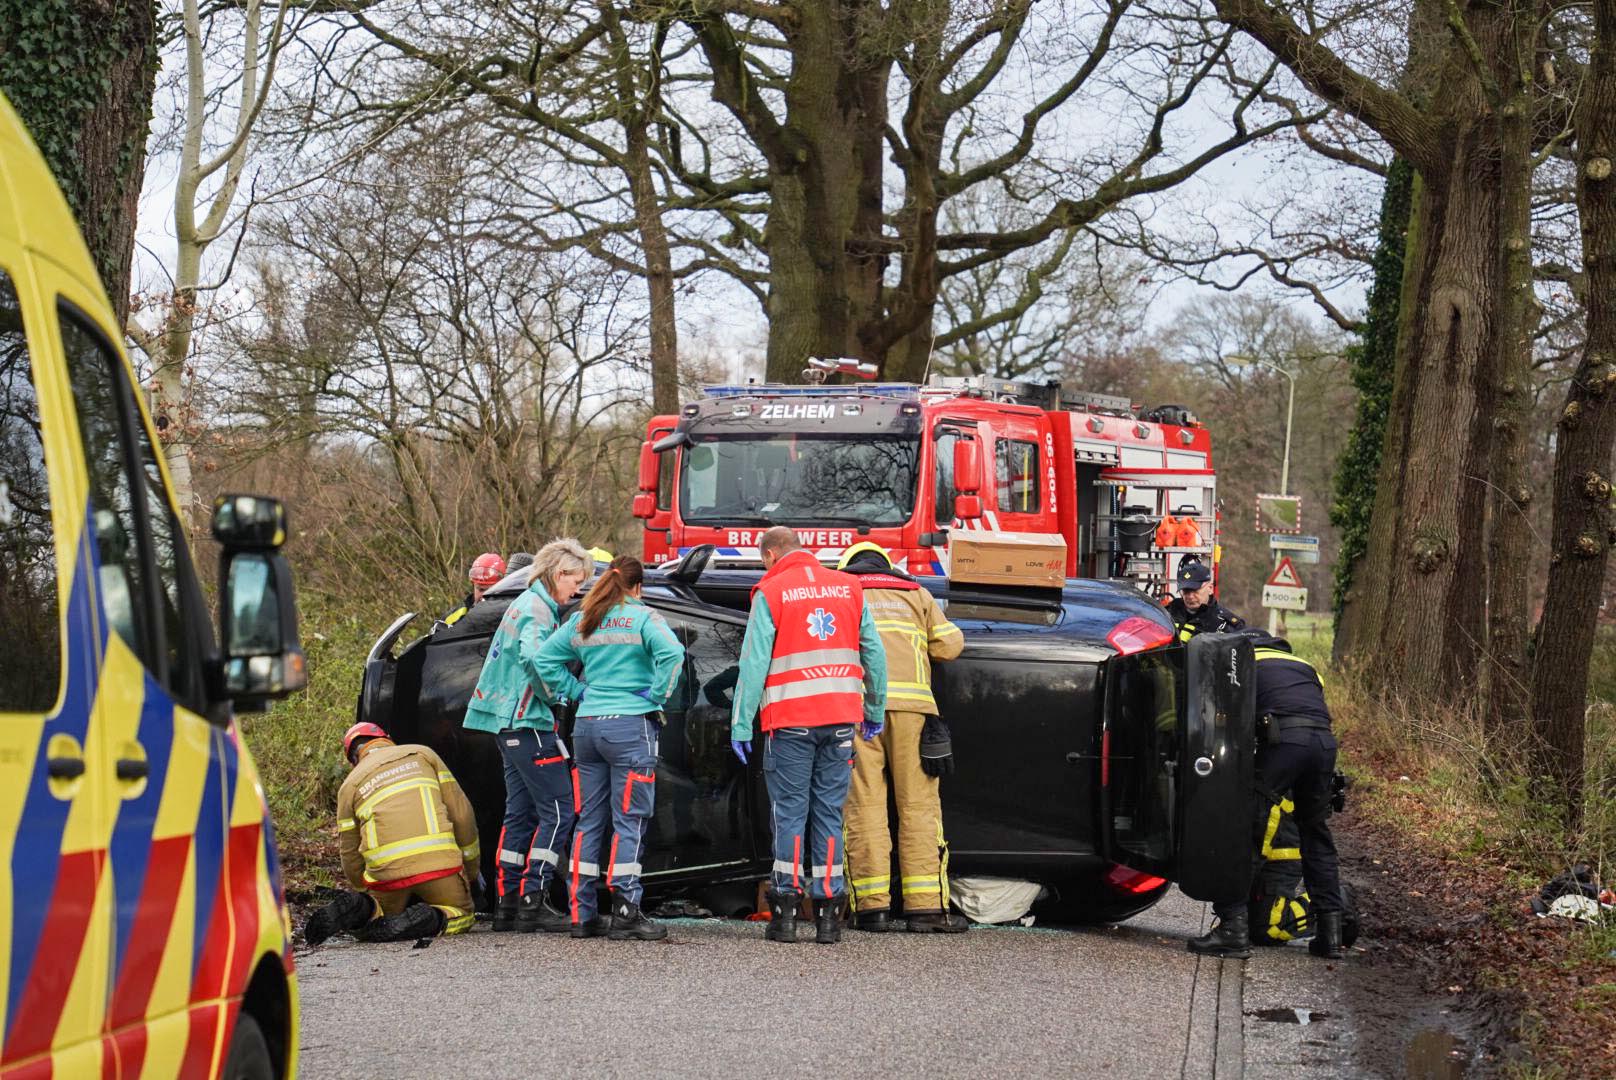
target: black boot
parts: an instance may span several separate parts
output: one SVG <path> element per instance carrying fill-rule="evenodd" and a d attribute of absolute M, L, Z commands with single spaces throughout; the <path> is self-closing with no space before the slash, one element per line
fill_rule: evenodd
<path fill-rule="evenodd" d="M 304 928 L 304 936 L 307 946 L 318 946 L 335 934 L 341 932 L 353 933 L 361 929 L 370 921 L 376 910 L 374 902 L 367 893 L 353 891 L 344 891 L 335 900 L 319 909 L 310 916 Z"/>
<path fill-rule="evenodd" d="M 548 896 L 542 893 L 529 893 L 522 895 L 515 918 L 515 930 L 529 934 L 541 930 L 551 933 L 565 932 L 570 929 L 570 917 L 550 904 Z"/>
<path fill-rule="evenodd" d="M 374 943 L 400 941 L 434 937 L 440 935 L 447 924 L 447 918 L 442 910 L 423 903 L 417 903 L 405 908 L 402 912 L 371 921 L 354 935 L 361 940 Z"/>
<path fill-rule="evenodd" d="M 637 905 L 619 897 L 614 892 L 610 925 L 607 936 L 609 940 L 618 941 L 634 940 L 649 941 L 661 940 L 667 937 L 668 931 L 666 927 L 646 917 Z"/>
<path fill-rule="evenodd" d="M 492 929 L 496 932 L 507 932 L 515 929 L 520 896 L 513 892 L 499 897 L 496 903 L 492 923 Z"/>
<path fill-rule="evenodd" d="M 833 897 L 819 902 L 816 923 L 816 933 L 815 942 L 823 944 L 835 944 L 841 941 L 843 911 L 845 907 L 845 897 Z"/>
<path fill-rule="evenodd" d="M 930 912 L 913 915 L 907 919 L 907 927 L 910 932 L 925 933 L 963 933 L 969 929 L 969 921 L 963 917 L 954 915 L 948 912 Z"/>
<path fill-rule="evenodd" d="M 604 915 L 598 915 L 592 919 L 581 923 L 569 923 L 570 936 L 574 938 L 588 938 L 602 936 L 606 936 L 610 930 L 611 920 L 610 916 Z"/>
<path fill-rule="evenodd" d="M 1314 956 L 1329 959 L 1342 959 L 1344 955 L 1342 940 L 1342 912 L 1329 912 L 1327 913 L 1315 913 L 1316 923 L 1315 935 L 1309 945 L 1309 952 Z"/>
<path fill-rule="evenodd" d="M 771 891 L 766 894 L 770 909 L 771 918 L 766 931 L 766 940 L 793 944 L 796 940 L 796 922 L 802 896 L 795 892 L 777 892 Z"/>
<path fill-rule="evenodd" d="M 871 911 L 861 911 L 857 913 L 852 924 L 854 928 L 861 931 L 878 933 L 894 931 L 902 928 L 891 916 L 891 912 L 886 909 Z"/>
<path fill-rule="evenodd" d="M 1217 923 L 1207 935 L 1188 941 L 1188 949 L 1195 953 L 1228 959 L 1246 959 L 1252 955 L 1249 937 L 1249 924 L 1247 911 L 1242 910 L 1236 914 L 1220 916 Z"/>

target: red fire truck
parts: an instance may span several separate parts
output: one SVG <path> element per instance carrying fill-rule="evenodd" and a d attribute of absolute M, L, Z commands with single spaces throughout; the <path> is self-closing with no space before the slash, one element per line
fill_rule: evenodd
<path fill-rule="evenodd" d="M 886 548 L 899 566 L 919 575 L 946 574 L 950 530 L 987 530 L 1060 536 L 1067 547 L 1067 576 L 1128 579 L 1157 596 L 1185 557 L 1215 564 L 1217 551 L 1216 487 L 1209 434 L 1182 405 L 1137 412 L 1126 397 L 1063 392 L 1060 386 L 976 377 L 933 377 L 928 384 L 785 385 L 767 384 L 712 386 L 677 415 L 652 418 L 642 447 L 634 515 L 645 520 L 644 555 L 653 565 L 676 559 L 695 545 L 714 544 L 714 565 L 759 565 L 758 538 L 770 525 L 789 525 L 824 563 L 858 541 L 871 540 Z"/>

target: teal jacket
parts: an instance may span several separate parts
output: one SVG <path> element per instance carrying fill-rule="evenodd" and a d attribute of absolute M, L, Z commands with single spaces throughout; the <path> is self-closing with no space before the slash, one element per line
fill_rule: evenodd
<path fill-rule="evenodd" d="M 464 728 L 494 733 L 509 728 L 531 728 L 546 731 L 555 729 L 551 706 L 557 699 L 538 678 L 535 660 L 540 647 L 556 628 L 559 608 L 542 582 L 536 581 L 510 604 L 495 632 L 464 719 Z"/>
<path fill-rule="evenodd" d="M 685 650 L 660 613 L 632 598 L 610 608 L 594 633 L 585 638 L 578 630 L 582 612 L 575 612 L 539 649 L 534 663 L 540 678 L 559 695 L 579 701 L 578 716 L 640 715 L 661 709 L 674 690 L 681 675 Z M 581 682 L 567 669 L 568 662 L 581 662 L 583 671 Z"/>
<path fill-rule="evenodd" d="M 754 723 L 761 706 L 764 685 L 773 657 L 776 627 L 764 594 L 757 590 L 753 595 L 751 608 L 743 640 L 738 679 L 733 696 L 731 738 L 737 741 L 748 741 L 753 737 Z M 887 668 L 885 651 L 869 607 L 865 605 L 862 611 L 859 629 L 859 650 L 865 688 L 864 713 L 866 722 L 879 729 L 885 724 Z"/>

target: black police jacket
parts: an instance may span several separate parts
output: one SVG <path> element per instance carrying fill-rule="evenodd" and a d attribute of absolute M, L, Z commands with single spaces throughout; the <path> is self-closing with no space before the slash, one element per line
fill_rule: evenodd
<path fill-rule="evenodd" d="M 1200 633 L 1227 632 L 1242 629 L 1246 626 L 1245 621 L 1213 599 L 1193 613 L 1187 609 L 1181 597 L 1174 597 L 1165 609 L 1177 629 L 1179 641 L 1186 641 Z"/>
<path fill-rule="evenodd" d="M 1325 700 L 1322 680 L 1311 664 L 1282 649 L 1259 646 L 1256 650 L 1256 695 L 1255 708 L 1258 716 L 1314 718 L 1329 725 L 1331 718 Z"/>

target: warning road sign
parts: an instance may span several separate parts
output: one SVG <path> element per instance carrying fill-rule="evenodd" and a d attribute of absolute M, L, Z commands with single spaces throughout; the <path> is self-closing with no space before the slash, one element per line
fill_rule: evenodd
<path fill-rule="evenodd" d="M 1285 586 L 1265 585 L 1262 602 L 1264 607 L 1285 610 L 1306 611 L 1308 589 Z"/>
<path fill-rule="evenodd" d="M 1289 588 L 1302 588 L 1303 584 L 1289 556 L 1284 556 L 1279 561 L 1266 584 L 1270 586 L 1277 586 Z"/>

